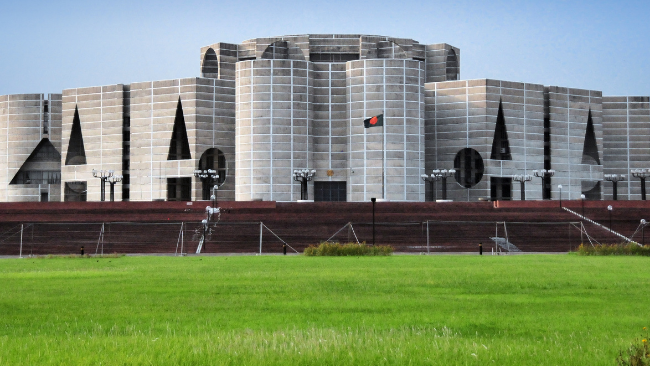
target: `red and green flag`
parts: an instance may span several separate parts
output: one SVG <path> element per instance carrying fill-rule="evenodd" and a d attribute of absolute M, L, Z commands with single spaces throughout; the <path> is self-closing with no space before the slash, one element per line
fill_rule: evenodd
<path fill-rule="evenodd" d="M 374 116 L 370 118 L 364 120 L 364 127 L 367 128 L 374 127 L 383 126 L 383 114 L 379 114 L 381 115 Z"/>

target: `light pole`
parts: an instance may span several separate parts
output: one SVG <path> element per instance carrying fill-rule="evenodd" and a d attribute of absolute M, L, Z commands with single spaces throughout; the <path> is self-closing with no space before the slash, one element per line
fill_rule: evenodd
<path fill-rule="evenodd" d="M 113 170 L 99 170 L 93 169 L 92 172 L 93 177 L 98 178 L 101 180 L 101 201 L 105 201 L 105 183 L 109 178 L 113 176 L 114 172 Z"/>
<path fill-rule="evenodd" d="M 551 199 L 550 194 L 547 198 L 545 192 L 545 183 L 546 179 L 550 179 L 555 174 L 555 170 L 551 169 L 542 169 L 538 170 L 533 170 L 533 176 L 541 178 L 542 182 L 542 199 Z"/>
<path fill-rule="evenodd" d="M 532 176 L 527 174 L 522 174 L 524 175 L 513 175 L 512 178 L 515 181 L 520 182 L 521 192 L 521 200 L 525 202 L 525 182 L 531 181 L 533 177 Z"/>
<path fill-rule="evenodd" d="M 613 186 L 613 200 L 617 200 L 617 185 L 619 181 L 621 181 L 625 180 L 625 175 L 611 174 L 605 174 L 604 176 L 605 180 L 612 182 Z"/>
<path fill-rule="evenodd" d="M 433 174 L 429 176 L 425 175 L 427 174 L 422 174 L 421 176 L 422 180 L 429 183 L 430 187 L 431 197 L 430 201 L 434 202 L 436 201 L 435 182 L 441 179 L 440 178 L 440 177 Z"/>
<path fill-rule="evenodd" d="M 371 198 L 372 206 L 372 245 L 375 246 L 375 210 L 376 198 L 374 197 Z"/>
<path fill-rule="evenodd" d="M 608 204 L 607 209 L 609 213 L 609 228 L 613 233 L 612 224 L 612 214 L 613 208 L 610 204 L 609 206 Z"/>
<path fill-rule="evenodd" d="M 586 196 L 583 194 L 581 194 L 581 199 L 582 213 L 583 221 L 585 217 L 584 208 L 584 203 Z"/>
<path fill-rule="evenodd" d="M 631 171 L 632 176 L 640 179 L 641 183 L 641 192 L 642 200 L 646 200 L 646 198 L 645 179 L 649 176 L 650 176 L 650 169 L 635 169 Z"/>
<path fill-rule="evenodd" d="M 308 200 L 308 195 L 307 182 L 313 179 L 316 172 L 316 170 L 303 169 L 301 170 L 294 170 L 293 175 L 294 180 L 301 183 L 301 200 Z"/>
<path fill-rule="evenodd" d="M 562 184 L 558 185 L 559 193 L 559 200 L 560 208 L 562 208 L 562 185 L 560 185 Z"/>
<path fill-rule="evenodd" d="M 110 185 L 110 201 L 113 202 L 114 202 L 114 188 L 115 184 L 122 181 L 123 177 L 124 176 L 118 175 L 113 175 L 107 179 Z"/>
<path fill-rule="evenodd" d="M 202 200 L 210 200 L 210 188 L 213 184 L 219 177 L 216 170 L 210 169 L 205 170 L 194 170 L 194 177 L 199 178 L 202 183 Z M 213 194 L 215 195 L 215 201 L 216 199 L 216 190 Z"/>
<path fill-rule="evenodd" d="M 456 169 L 448 169 L 450 170 L 445 169 L 439 170 L 440 169 L 435 169 L 432 171 L 432 175 L 437 177 L 442 180 L 442 200 L 447 200 L 447 186 L 446 182 L 447 178 L 452 176 L 456 173 Z"/>

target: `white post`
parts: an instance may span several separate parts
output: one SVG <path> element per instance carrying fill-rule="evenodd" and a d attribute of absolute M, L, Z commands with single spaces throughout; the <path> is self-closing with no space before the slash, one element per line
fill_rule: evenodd
<path fill-rule="evenodd" d="M 259 244 L 260 244 L 259 251 L 260 256 L 262 253 L 262 246 L 263 228 L 263 224 L 264 223 L 260 222 L 260 231 Z"/>
<path fill-rule="evenodd" d="M 183 252 L 184 238 L 184 222 L 182 222 L 181 227 L 181 256 L 183 256 Z"/>
<path fill-rule="evenodd" d="M 19 258 L 23 258 L 22 255 L 23 238 L 23 225 L 25 224 L 21 224 L 21 228 L 20 245 L 20 249 Z"/>
<path fill-rule="evenodd" d="M 103 254 L 104 239 L 105 225 L 103 222 L 101 232 L 101 255 L 103 258 L 104 252 Z"/>

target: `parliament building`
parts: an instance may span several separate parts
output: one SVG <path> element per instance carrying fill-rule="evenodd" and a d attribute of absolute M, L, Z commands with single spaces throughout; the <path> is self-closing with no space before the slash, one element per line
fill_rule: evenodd
<path fill-rule="evenodd" d="M 307 169 L 314 174 L 307 186 L 307 197 L 316 201 L 367 201 L 373 198 L 395 201 L 419 202 L 441 197 L 442 190 L 453 201 L 503 200 L 580 199 L 613 199 L 613 183 L 606 179 L 618 175 L 618 199 L 641 200 L 641 181 L 630 172 L 650 168 L 650 98 L 646 96 L 603 96 L 601 91 L 488 79 L 461 80 L 461 50 L 448 44 L 423 44 L 411 39 L 371 35 L 315 34 L 250 39 L 239 44 L 217 43 L 200 48 L 199 77 L 75 88 L 52 94 L 0 95 L 0 201 L 100 201 L 103 185 L 113 188 L 115 201 L 191 201 L 204 199 L 215 184 L 219 201 L 300 201 L 302 185 L 294 179 L 294 171 Z M 431 184 L 422 179 L 436 170 L 453 170 L 448 178 Z M 212 181 L 194 176 L 196 170 L 212 170 L 219 176 Z M 99 172 L 109 170 L 123 178 L 115 182 L 97 177 Z M 363 120 L 382 115 L 383 125 L 365 128 Z"/>

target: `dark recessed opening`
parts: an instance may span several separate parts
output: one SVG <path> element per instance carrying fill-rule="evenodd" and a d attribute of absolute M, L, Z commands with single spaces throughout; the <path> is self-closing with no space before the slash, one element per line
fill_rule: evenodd
<path fill-rule="evenodd" d="M 456 181 L 462 186 L 466 188 L 470 188 L 480 182 L 484 173 L 484 164 L 479 152 L 471 148 L 466 148 L 459 151 L 456 155 L 454 161 L 454 169 L 456 170 L 455 177 Z"/>

